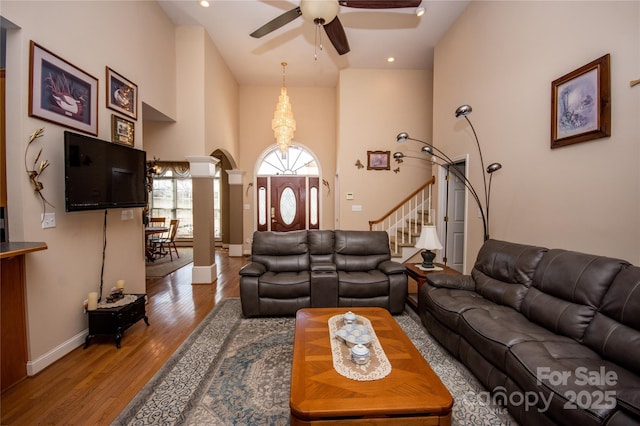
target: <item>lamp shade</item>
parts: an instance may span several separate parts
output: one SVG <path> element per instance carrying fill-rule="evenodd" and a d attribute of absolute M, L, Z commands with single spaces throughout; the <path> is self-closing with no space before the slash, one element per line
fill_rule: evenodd
<path fill-rule="evenodd" d="M 439 250 L 443 248 L 439 240 L 437 233 L 436 227 L 433 225 L 425 225 L 422 229 L 420 236 L 414 247 L 429 250 Z"/>

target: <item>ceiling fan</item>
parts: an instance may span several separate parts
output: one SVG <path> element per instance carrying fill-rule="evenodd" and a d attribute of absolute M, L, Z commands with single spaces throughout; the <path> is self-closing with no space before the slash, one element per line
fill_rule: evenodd
<path fill-rule="evenodd" d="M 328 37 L 340 56 L 347 53 L 351 50 L 343 27 L 338 17 L 337 17 L 339 6 L 364 9 L 384 9 L 407 8 L 414 8 L 420 5 L 422 0 L 301 0 L 299 6 L 288 11 L 270 21 L 249 35 L 257 39 L 283 26 L 301 16 L 313 22 L 318 26 L 323 26 Z"/>

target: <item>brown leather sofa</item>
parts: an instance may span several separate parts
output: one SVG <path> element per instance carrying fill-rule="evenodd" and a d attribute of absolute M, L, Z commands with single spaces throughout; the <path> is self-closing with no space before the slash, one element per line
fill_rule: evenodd
<path fill-rule="evenodd" d="M 310 307 L 338 307 L 373 306 L 387 308 L 393 315 L 403 312 L 407 294 L 407 279 L 405 267 L 401 264 L 391 260 L 388 234 L 383 231 L 310 230 L 283 233 L 271 232 L 254 232 L 252 246 L 252 261 L 240 270 L 240 294 L 243 313 L 246 317 L 287 315 L 294 315 L 298 309 Z"/>
<path fill-rule="evenodd" d="M 419 314 L 427 330 L 456 357 L 461 360 L 492 393 L 492 398 L 505 404 L 519 423 L 526 425 L 640 425 L 640 268 L 622 260 L 557 249 L 549 249 L 488 239 L 481 249 L 471 274 L 456 276 L 439 273 L 430 274 L 419 293 Z"/>

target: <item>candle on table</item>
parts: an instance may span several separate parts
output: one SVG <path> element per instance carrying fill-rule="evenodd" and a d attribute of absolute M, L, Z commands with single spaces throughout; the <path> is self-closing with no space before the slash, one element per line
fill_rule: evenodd
<path fill-rule="evenodd" d="M 117 280 L 116 285 L 116 289 L 125 291 L 124 290 L 125 281 L 123 280 Z"/>
<path fill-rule="evenodd" d="M 90 292 L 88 295 L 88 302 L 87 309 L 89 310 L 93 310 L 97 309 L 98 299 L 98 293 L 96 292 Z"/>

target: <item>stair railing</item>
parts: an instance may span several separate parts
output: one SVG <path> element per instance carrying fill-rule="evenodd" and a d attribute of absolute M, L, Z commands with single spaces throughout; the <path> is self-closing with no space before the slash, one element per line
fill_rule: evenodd
<path fill-rule="evenodd" d="M 393 246 L 395 252 L 398 252 L 399 246 L 408 243 L 412 235 L 419 235 L 422 224 L 431 223 L 431 197 L 433 185 L 435 182 L 435 176 L 430 179 L 378 219 L 369 221 L 369 230 L 386 230 L 390 239 L 390 245 Z"/>

